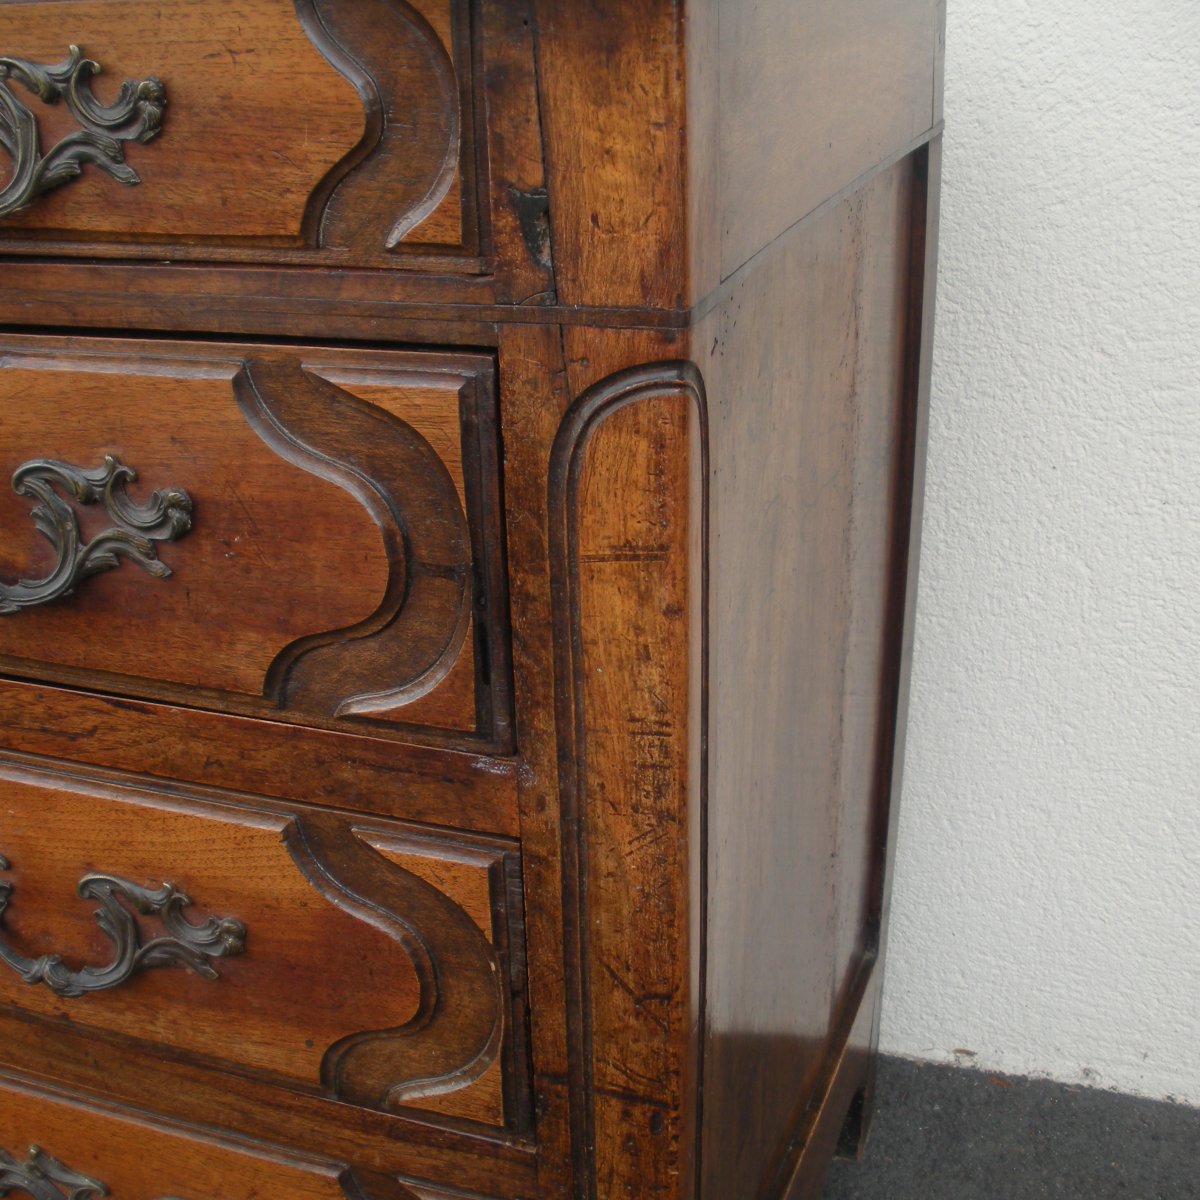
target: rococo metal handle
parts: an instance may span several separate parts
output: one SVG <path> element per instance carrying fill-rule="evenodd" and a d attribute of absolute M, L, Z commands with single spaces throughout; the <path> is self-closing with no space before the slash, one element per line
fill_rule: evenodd
<path fill-rule="evenodd" d="M 123 557 L 131 560 L 153 576 L 163 579 L 172 573 L 157 557 L 154 541 L 175 541 L 191 528 L 193 505 L 188 492 L 175 488 L 153 492 L 145 505 L 135 504 L 125 493 L 125 483 L 138 479 L 136 472 L 112 456 L 106 456 L 103 467 L 90 471 L 52 460 L 34 460 L 21 465 L 13 475 L 12 486 L 16 494 L 37 500 L 30 514 L 37 529 L 50 541 L 58 556 L 54 568 L 41 580 L 20 580 L 13 585 L 0 583 L 0 615 L 8 615 L 70 595 L 83 579 L 117 567 Z M 75 510 L 56 492 L 58 487 L 83 506 L 102 503 L 115 525 L 84 543 Z"/>
<path fill-rule="evenodd" d="M 240 954 L 245 946 L 246 927 L 237 919 L 212 917 L 197 925 L 189 921 L 182 911 L 191 905 L 191 898 L 168 882 L 155 889 L 145 888 L 116 876 L 93 873 L 85 875 L 77 885 L 78 896 L 101 903 L 94 915 L 102 931 L 116 946 L 113 961 L 105 966 L 72 970 L 58 953 L 27 959 L 0 939 L 0 956 L 30 984 L 44 982 L 54 993 L 67 998 L 118 986 L 142 969 L 181 964 L 207 980 L 219 978 L 210 960 Z M 158 918 L 167 935 L 144 941 L 135 914 Z M 0 882 L 0 927 L 13 890 L 11 883 Z M 0 856 L 0 870 L 9 870 L 9 862 Z M 5 1195 L 0 1176 L 0 1196 Z"/>
<path fill-rule="evenodd" d="M 33 1145 L 29 1147 L 27 1160 L 22 1164 L 0 1146 L 0 1197 L 8 1196 L 13 1189 L 24 1192 L 35 1200 L 96 1200 L 110 1195 L 109 1188 L 103 1182 L 75 1171 L 37 1146 Z M 165 1197 L 161 1200 L 179 1200 L 174 1197 Z"/>
<path fill-rule="evenodd" d="M 22 1164 L 0 1146 L 0 1196 L 7 1196 L 12 1190 L 19 1190 L 38 1200 L 94 1200 L 108 1195 L 108 1187 L 98 1180 L 76 1172 L 38 1147 L 34 1145 L 29 1147 L 27 1160 Z"/>
<path fill-rule="evenodd" d="M 71 44 L 67 60 L 54 67 L 0 55 L 0 144 L 13 160 L 12 176 L 0 192 L 0 219 L 27 208 L 39 196 L 79 176 L 85 163 L 94 163 L 124 185 L 139 184 L 139 175 L 124 162 L 123 141 L 147 142 L 160 131 L 166 100 L 163 84 L 154 76 L 142 81 L 125 80 L 113 105 L 100 105 L 90 90 L 90 79 L 101 71 L 99 64 L 83 57 L 80 47 Z M 36 116 L 7 85 L 8 80 L 17 81 L 47 105 L 63 100 L 82 128 L 67 135 L 43 154 Z"/>

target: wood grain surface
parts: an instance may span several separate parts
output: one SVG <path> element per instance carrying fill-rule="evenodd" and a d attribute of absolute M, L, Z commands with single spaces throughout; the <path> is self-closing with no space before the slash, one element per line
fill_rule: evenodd
<path fill-rule="evenodd" d="M 690 302 L 686 271 L 688 258 L 678 252 L 688 235 L 684 213 L 683 142 L 684 93 L 680 47 L 681 13 L 677 5 L 632 3 L 628 0 L 599 0 L 579 7 L 556 0 L 535 0 L 540 113 L 547 146 L 556 281 L 559 299 L 568 304 L 684 307 Z"/>
<path fill-rule="evenodd" d="M 165 786 L 182 781 L 444 826 L 457 826 L 515 837 L 519 827 L 515 762 L 436 747 L 408 745 L 398 754 L 395 741 L 339 730 L 308 729 L 285 723 L 0 679 L 0 711 L 7 749 L 26 754 L 151 776 Z"/>
<path fill-rule="evenodd" d="M 783 231 L 894 152 L 919 137 L 936 122 L 934 72 L 939 55 L 943 0 L 842 0 L 834 5 L 818 0 L 766 0 L 748 6 L 739 0 L 716 0 L 720 33 L 719 199 L 722 279 L 728 276 Z M 796 137 L 780 133 L 794 128 Z"/>
<path fill-rule="evenodd" d="M 714 462 L 712 608 L 709 930 L 705 1076 L 704 1195 L 719 1200 L 778 1194 L 791 1140 L 840 1050 L 837 1031 L 862 1001 L 858 980 L 876 954 L 877 928 L 871 905 L 877 821 L 887 799 L 880 789 L 881 734 L 893 721 L 885 683 L 900 649 L 893 639 L 891 584 L 896 510 L 906 502 L 908 484 L 900 453 L 913 415 L 906 380 L 910 235 L 913 207 L 912 163 L 906 160 L 786 239 L 778 254 L 750 266 L 725 306 L 703 326 Z"/>

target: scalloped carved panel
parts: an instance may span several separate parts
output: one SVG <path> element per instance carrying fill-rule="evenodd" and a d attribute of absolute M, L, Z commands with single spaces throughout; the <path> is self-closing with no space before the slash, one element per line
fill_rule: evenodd
<path fill-rule="evenodd" d="M 68 1019 L 83 1029 L 131 1038 L 152 1054 L 163 1047 L 218 1070 L 244 1071 L 274 1085 L 398 1116 L 410 1110 L 498 1127 L 520 1126 L 525 1120 L 516 1064 L 525 1060 L 511 1013 L 513 987 L 521 980 L 520 894 L 514 845 L 494 838 L 436 835 L 404 826 L 264 802 L 236 806 L 180 794 L 174 796 L 7 766 L 0 768 L 5 902 L 0 918 L 0 940 L 28 960 L 52 953 L 72 968 L 112 958 L 112 943 L 91 915 L 99 902 L 76 894 L 76 883 L 92 863 L 125 880 L 161 882 L 191 898 L 187 919 L 197 928 L 227 914 L 237 914 L 240 943 L 208 973 L 166 964 L 131 973 L 111 986 L 79 996 L 54 991 L 0 962 L 0 1003 L 46 1021 Z M 125 896 L 125 909 L 153 935 L 153 918 L 137 913 Z"/>
<path fill-rule="evenodd" d="M 138 187 L 120 188 L 100 170 L 88 166 L 72 185 L 40 196 L 31 207 L 0 221 L 0 243 L 11 249 L 46 249 L 46 242 L 138 255 L 228 259 L 238 261 L 296 261 L 379 266 L 401 264 L 414 253 L 472 257 L 479 254 L 474 169 L 472 77 L 467 5 L 460 0 L 211 0 L 165 0 L 152 6 L 134 0 L 23 0 L 0 5 L 0 55 L 45 63 L 62 62 L 73 43 L 104 68 L 93 87 L 104 102 L 122 79 L 160 78 L 168 100 L 160 137 L 127 150 L 128 168 L 141 180 Z M 64 107 L 33 103 L 40 143 L 48 148 L 72 131 Z M 18 101 L 30 99 L 17 80 L 0 81 Z M 10 173 L 0 152 L 0 181 Z"/>
<path fill-rule="evenodd" d="M 323 724 L 353 722 L 386 731 L 401 724 L 476 743 L 503 744 L 507 736 L 506 660 L 492 359 L 478 355 L 382 353 L 242 346 L 92 342 L 86 347 L 58 339 L 0 340 L 0 398 L 7 415 L 0 437 L 0 472 L 10 476 L 30 458 L 93 464 L 109 456 L 137 466 L 138 480 L 124 484 L 133 502 L 144 501 L 158 480 L 188 493 L 192 529 L 159 551 L 168 575 L 151 581 L 131 566 L 95 575 L 49 602 L 0 619 L 0 661 L 14 674 L 82 683 L 91 688 Z M 52 573 L 62 552 L 35 528 L 31 497 L 0 492 L 0 579 L 7 585 Z M 76 510 L 84 539 L 105 516 L 94 505 Z"/>

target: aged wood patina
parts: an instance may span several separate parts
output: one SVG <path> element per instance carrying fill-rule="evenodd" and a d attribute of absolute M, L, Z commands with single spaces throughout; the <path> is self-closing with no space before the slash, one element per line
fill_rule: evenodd
<path fill-rule="evenodd" d="M 940 146 L 942 0 L 4 0 L 0 14 L 0 476 L 0 693 L 0 1194 L 119 1200 L 812 1200 L 836 1149 L 854 1150 L 869 1115 L 912 631 L 932 320 Z"/>

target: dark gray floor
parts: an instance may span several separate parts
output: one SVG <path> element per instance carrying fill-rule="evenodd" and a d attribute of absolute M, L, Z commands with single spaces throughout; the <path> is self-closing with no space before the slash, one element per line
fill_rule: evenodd
<path fill-rule="evenodd" d="M 864 1157 L 858 1162 L 838 1161 L 832 1169 L 822 1200 L 1023 1200 L 1042 1197 L 1137 1200 L 1197 1200 L 1200 1196 L 1200 1109 L 1131 1098 L 1103 1091 L 884 1058 L 880 1064 L 875 1114 Z"/>

